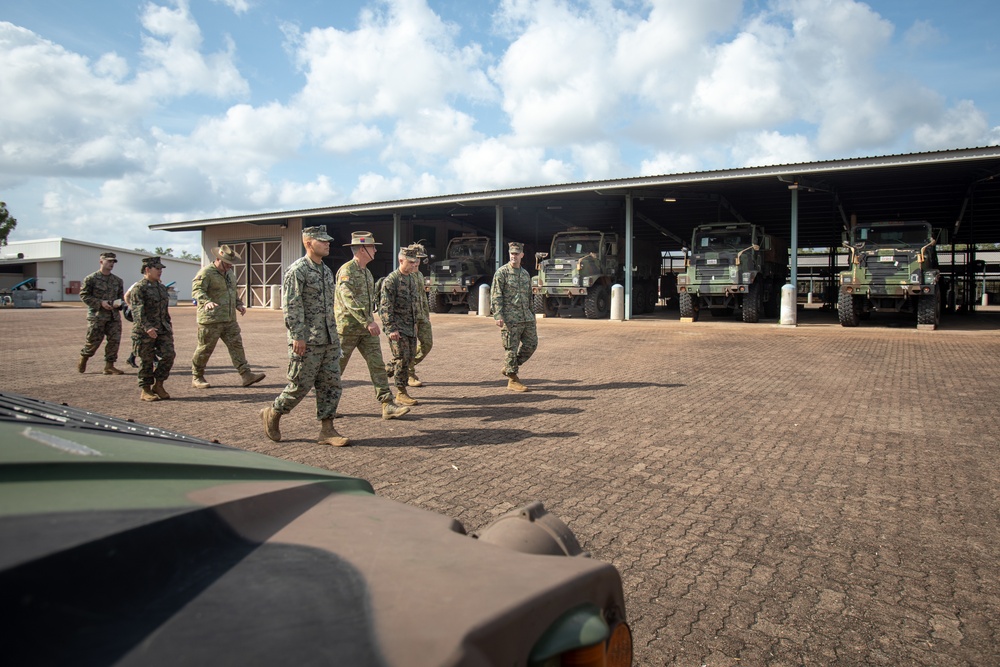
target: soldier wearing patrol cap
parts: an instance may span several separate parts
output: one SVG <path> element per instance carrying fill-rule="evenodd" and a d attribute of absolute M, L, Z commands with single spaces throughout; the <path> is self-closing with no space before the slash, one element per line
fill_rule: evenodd
<path fill-rule="evenodd" d="M 491 287 L 491 310 L 497 325 L 501 330 L 501 339 L 506 352 L 504 365 L 501 372 L 508 380 L 508 390 L 523 392 L 530 390 L 520 381 L 518 374 L 519 368 L 532 356 L 538 345 L 535 316 L 532 307 L 532 292 L 530 275 L 521 265 L 523 254 L 523 243 L 511 242 L 509 246 L 510 261 L 495 272 Z"/>
<path fill-rule="evenodd" d="M 287 331 L 289 350 L 288 384 L 272 404 L 260 411 L 265 433 L 274 442 L 281 441 L 280 418 L 291 410 L 315 387 L 317 419 L 322 423 L 317 444 L 340 446 L 348 445 L 350 440 L 339 435 L 334 427 L 334 419 L 342 391 L 340 368 L 341 345 L 337 332 L 334 303 L 336 287 L 333 273 L 322 260 L 330 254 L 330 237 L 322 225 L 303 229 L 302 238 L 306 254 L 290 266 L 284 275 L 282 289 L 282 303 Z"/>
<path fill-rule="evenodd" d="M 119 312 L 123 304 L 124 287 L 122 279 L 112 273 L 117 260 L 115 252 L 105 252 L 100 254 L 100 266 L 99 270 L 85 277 L 80 292 L 80 298 L 88 307 L 88 327 L 85 343 L 76 369 L 81 373 L 85 372 L 89 358 L 95 355 L 105 337 L 105 366 L 102 373 L 106 375 L 120 375 L 124 373 L 114 366 L 120 345 L 122 326 Z"/>
<path fill-rule="evenodd" d="M 375 281 L 367 266 L 374 258 L 379 244 L 370 231 L 353 232 L 351 243 L 344 245 L 351 248 L 354 257 L 338 269 L 336 283 L 335 312 L 342 353 L 340 361 L 340 371 L 342 377 L 354 349 L 358 350 L 366 362 L 377 400 L 382 406 L 382 418 L 387 420 L 401 417 L 410 411 L 408 407 L 396 405 L 389 387 L 379 337 L 381 331 L 374 318 L 376 299 Z"/>
<path fill-rule="evenodd" d="M 388 374 L 394 376 L 397 390 L 396 403 L 407 406 L 417 405 L 417 401 L 407 394 L 410 367 L 416 350 L 416 329 L 420 306 L 419 299 L 426 299 L 422 286 L 417 290 L 410 276 L 418 270 L 421 259 L 418 249 L 411 245 L 400 250 L 398 257 L 399 267 L 384 279 L 381 289 L 379 311 L 393 354 L 393 360 L 389 365 Z"/>
<path fill-rule="evenodd" d="M 420 387 L 424 384 L 418 377 L 415 370 L 415 366 L 423 361 L 431 350 L 433 343 L 433 336 L 430 315 L 429 304 L 424 284 L 424 278 L 418 267 L 417 271 L 409 276 L 414 283 L 414 289 L 419 293 L 418 304 L 418 311 L 416 325 L 416 348 L 413 360 L 410 365 L 409 372 L 408 387 Z M 427 256 L 424 244 L 421 242 L 410 245 L 416 250 L 416 257 L 426 263 Z"/>
<path fill-rule="evenodd" d="M 166 400 L 170 398 L 164 387 L 176 355 L 174 347 L 172 324 L 168 310 L 169 294 L 161 279 L 164 266 L 159 257 L 147 257 L 142 260 L 143 279 L 130 290 L 130 305 L 133 321 L 132 342 L 137 355 L 141 359 L 138 372 L 138 382 L 141 391 L 139 400 L 146 401 Z"/>

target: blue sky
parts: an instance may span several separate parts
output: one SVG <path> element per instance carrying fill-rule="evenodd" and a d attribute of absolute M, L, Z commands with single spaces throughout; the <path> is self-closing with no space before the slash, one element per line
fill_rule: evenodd
<path fill-rule="evenodd" d="M 19 221 L 11 241 L 60 236 L 124 247 L 170 247 L 199 252 L 197 235 L 148 231 L 152 223 L 532 185 L 1000 144 L 1000 76 L 996 2 L 805 0 L 506 0 L 479 2 L 460 0 L 103 0 L 93 3 L 0 0 L 0 197 Z"/>

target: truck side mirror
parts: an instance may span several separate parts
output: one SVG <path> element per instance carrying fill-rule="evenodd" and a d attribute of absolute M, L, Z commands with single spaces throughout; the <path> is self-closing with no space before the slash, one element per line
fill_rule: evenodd
<path fill-rule="evenodd" d="M 842 246 L 846 247 L 849 246 L 848 234 L 845 230 L 845 232 L 842 232 Z"/>
<path fill-rule="evenodd" d="M 941 229 L 937 230 L 937 234 L 935 236 L 937 244 L 947 245 L 949 242 L 949 234 L 947 229 Z"/>

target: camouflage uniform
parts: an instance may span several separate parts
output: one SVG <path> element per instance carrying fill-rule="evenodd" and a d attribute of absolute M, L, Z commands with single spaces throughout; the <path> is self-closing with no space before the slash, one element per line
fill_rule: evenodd
<path fill-rule="evenodd" d="M 409 368 L 413 360 L 417 345 L 416 332 L 416 324 L 419 317 L 419 302 L 423 291 L 417 292 L 414 281 L 397 269 L 384 279 L 381 290 L 379 311 L 387 337 L 393 333 L 399 333 L 399 341 L 389 340 L 394 359 L 389 363 L 397 389 L 405 394 L 409 376 Z"/>
<path fill-rule="evenodd" d="M 392 399 L 378 335 L 373 337 L 367 327 L 374 322 L 373 310 L 376 304 L 375 280 L 367 267 L 361 267 L 356 260 L 352 259 L 339 268 L 336 280 L 335 309 L 336 325 L 341 347 L 340 371 L 342 375 L 355 348 L 359 351 L 366 362 L 375 391 L 377 402 L 383 403 Z"/>
<path fill-rule="evenodd" d="M 171 318 L 168 311 L 169 297 L 167 288 L 159 281 L 153 282 L 145 278 L 130 290 L 130 303 L 133 319 L 132 343 L 140 360 L 138 375 L 138 383 L 140 387 L 151 387 L 156 380 L 163 381 L 168 378 L 175 356 Z M 146 332 L 150 329 L 156 329 L 157 337 L 152 339 Z"/>
<path fill-rule="evenodd" d="M 414 367 L 423 361 L 431 350 L 433 345 L 433 334 L 430 319 L 430 314 L 428 296 L 425 289 L 425 283 L 423 275 L 418 271 L 408 277 L 414 281 L 414 288 L 418 295 L 419 313 L 417 319 L 416 335 L 417 341 L 416 352 L 410 367 L 410 375 L 415 377 Z"/>
<path fill-rule="evenodd" d="M 106 337 L 105 354 L 105 362 L 113 362 L 117 360 L 122 331 L 121 319 L 118 309 L 107 310 L 101 307 L 101 302 L 106 301 L 110 303 L 123 298 L 124 290 L 122 279 L 113 274 L 104 275 L 100 270 L 84 277 L 79 298 L 88 305 L 88 327 L 85 344 L 81 351 L 81 357 L 89 358 L 95 355 L 102 342 Z"/>
<path fill-rule="evenodd" d="M 237 311 L 243 307 L 242 301 L 238 298 L 236 282 L 232 271 L 222 272 L 214 263 L 201 269 L 192 282 L 192 294 L 198 305 L 198 345 L 192 359 L 192 376 L 197 377 L 202 376 L 209 359 L 220 339 L 228 349 L 233 366 L 242 375 L 250 372 L 250 366 L 246 358 L 241 335 L 241 330 L 236 317 Z M 204 307 L 209 302 L 217 303 L 216 307 L 210 310 Z"/>
<path fill-rule="evenodd" d="M 279 414 L 288 414 L 315 386 L 318 420 L 333 419 L 342 393 L 342 388 L 339 362 L 341 351 L 334 313 L 334 298 L 336 287 L 333 274 L 325 264 L 312 262 L 307 255 L 292 263 L 283 278 L 282 303 L 288 335 L 289 354 L 288 383 L 271 407 Z M 295 354 L 291 344 L 296 340 L 306 341 L 306 352 L 302 355 Z"/>
<path fill-rule="evenodd" d="M 507 263 L 495 272 L 491 288 L 491 311 L 495 320 L 502 319 L 504 323 L 501 332 L 502 343 L 506 351 L 504 375 L 516 376 L 520 367 L 532 356 L 538 345 L 535 316 L 532 309 L 532 295 L 530 274 L 523 268 L 514 268 L 512 264 Z"/>

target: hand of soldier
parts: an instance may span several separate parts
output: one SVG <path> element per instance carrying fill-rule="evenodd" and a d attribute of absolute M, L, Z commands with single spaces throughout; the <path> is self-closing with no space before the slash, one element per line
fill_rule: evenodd
<path fill-rule="evenodd" d="M 399 332 L 393 332 L 387 335 L 392 341 L 398 341 L 400 340 L 400 336 Z"/>
<path fill-rule="evenodd" d="M 379 336 L 381 331 L 377 323 L 372 322 L 368 324 L 367 328 L 370 335 L 375 337 Z"/>
<path fill-rule="evenodd" d="M 247 309 L 244 305 L 240 305 L 237 309 L 238 311 L 241 315 L 245 315 Z"/>
<path fill-rule="evenodd" d="M 306 344 L 305 340 L 294 340 L 292 347 L 293 353 L 300 356 L 304 355 L 306 352 Z"/>
<path fill-rule="evenodd" d="M 105 310 L 109 310 L 109 311 L 113 309 L 111 304 L 107 301 L 102 300 L 100 303 L 101 303 L 101 308 Z"/>
<path fill-rule="evenodd" d="M 205 309 L 210 311 L 215 309 L 218 305 L 214 302 L 210 301 L 205 304 Z"/>
<path fill-rule="evenodd" d="M 502 318 L 498 318 L 496 321 L 496 325 L 500 328 L 502 328 L 504 325 L 504 321 Z"/>
<path fill-rule="evenodd" d="M 145 332 L 150 338 L 155 339 L 157 338 L 157 331 L 155 327 L 146 330 L 146 332 Z"/>

